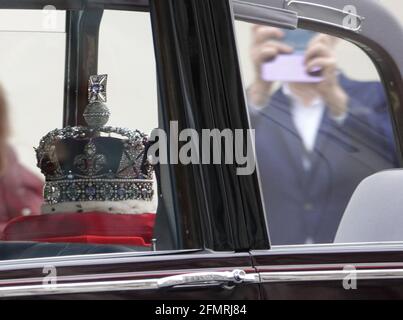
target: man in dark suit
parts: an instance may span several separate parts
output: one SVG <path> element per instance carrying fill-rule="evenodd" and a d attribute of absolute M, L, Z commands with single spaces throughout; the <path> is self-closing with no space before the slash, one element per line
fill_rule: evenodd
<path fill-rule="evenodd" d="M 263 63 L 274 58 L 280 53 L 291 53 L 293 49 L 280 41 L 284 33 L 279 29 L 259 26 L 253 28 L 252 58 L 256 68 L 256 80 L 248 90 L 251 123 L 256 132 L 256 151 L 271 240 L 273 245 L 288 245 L 314 243 L 333 243 L 338 226 L 351 195 L 362 180 L 375 173 L 396 166 L 392 129 L 386 110 L 387 104 L 381 83 L 372 82 L 359 82 L 350 80 L 338 71 L 334 50 L 337 40 L 327 35 L 318 34 L 310 41 L 305 54 L 305 62 L 307 71 L 320 68 L 323 79 L 320 83 L 286 83 L 271 95 L 273 83 L 262 80 L 260 69 Z"/>

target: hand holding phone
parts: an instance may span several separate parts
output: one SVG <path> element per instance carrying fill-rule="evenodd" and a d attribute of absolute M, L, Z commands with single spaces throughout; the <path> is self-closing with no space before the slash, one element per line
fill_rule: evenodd
<path fill-rule="evenodd" d="M 266 62 L 262 65 L 261 76 L 264 81 L 271 82 L 277 81 L 286 82 L 315 83 L 321 82 L 323 78 L 321 75 L 321 69 L 313 70 L 309 73 L 306 71 L 305 54 L 309 43 L 316 34 L 317 33 L 305 30 L 294 30 L 290 31 L 285 31 L 284 36 L 281 40 L 282 43 L 293 48 L 293 52 L 288 54 L 280 53 L 271 61 Z"/>
<path fill-rule="evenodd" d="M 285 36 L 284 31 L 278 28 L 258 25 L 254 25 L 252 28 L 252 43 L 250 53 L 251 59 L 255 68 L 255 74 L 256 76 L 253 82 L 248 89 L 248 100 L 254 105 L 265 105 L 268 100 L 269 100 L 272 89 L 273 81 L 266 81 L 262 79 L 261 74 L 262 66 L 268 61 L 274 60 L 279 54 L 289 54 L 293 52 L 293 48 L 282 42 L 281 39 Z"/>

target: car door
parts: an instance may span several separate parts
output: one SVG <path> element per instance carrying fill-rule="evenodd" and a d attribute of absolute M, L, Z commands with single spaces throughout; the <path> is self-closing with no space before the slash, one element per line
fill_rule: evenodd
<path fill-rule="evenodd" d="M 44 80 L 52 69 L 60 69 L 60 61 L 65 61 L 64 71 L 47 83 L 47 88 L 37 87 L 36 91 L 51 90 L 58 98 L 51 101 L 37 99 L 33 92 L 30 105 L 21 105 L 27 110 L 35 104 L 42 104 L 42 110 L 64 110 L 55 117 L 63 121 L 63 126 L 85 125 L 83 114 L 88 94 L 87 85 L 89 75 L 109 72 L 111 84 L 109 98 L 113 101 L 115 117 L 112 125 L 142 128 L 158 127 L 169 132 L 171 122 L 176 122 L 178 130 L 189 128 L 199 131 L 205 129 L 248 128 L 248 121 L 239 70 L 231 68 L 237 59 L 230 2 L 224 1 L 151 0 L 147 1 L 50 1 L 44 12 L 41 1 L 2 1 L 3 14 L 15 22 L 45 18 L 46 24 L 25 27 L 19 34 L 24 51 L 15 51 L 21 61 L 28 58 L 30 66 L 41 65 Z M 160 164 L 157 169 L 158 191 L 158 207 L 152 245 L 144 247 L 108 244 L 60 243 L 23 241 L 25 234 L 20 235 L 20 241 L 0 241 L 0 298 L 28 297 L 42 299 L 136 298 L 143 299 L 260 299 L 259 277 L 253 265 L 249 250 L 267 248 L 268 240 L 256 174 L 241 176 L 237 175 L 238 164 L 215 165 Z M 57 61 L 46 63 L 34 57 L 46 57 L 46 51 L 36 51 L 46 47 L 55 40 L 47 39 L 44 47 L 38 42 L 28 49 L 38 32 L 43 37 L 58 37 Z M 46 117 L 46 111 L 31 116 L 36 128 L 59 126 Z M 21 72 L 13 63 L 11 76 L 18 78 Z M 21 129 L 25 139 L 32 139 L 33 133 Z M 2 33 L 12 37 L 14 33 L 5 26 Z M 17 110 L 20 105 L 11 95 L 10 100 Z M 58 30 L 53 30 L 52 19 L 57 19 Z M 13 87 L 4 78 L 5 83 L 18 94 L 18 87 Z M 19 37 L 10 41 L 19 45 Z M 36 76 L 25 70 L 27 77 Z"/>
<path fill-rule="evenodd" d="M 300 205 L 298 214 L 291 218 L 292 202 L 296 202 L 298 192 L 293 184 L 296 171 L 291 166 L 282 168 L 282 164 L 287 161 L 284 156 L 281 164 L 275 163 L 272 154 L 282 154 L 276 140 L 269 138 L 268 133 L 277 134 L 277 130 L 258 127 L 269 116 L 272 122 L 267 122 L 266 127 L 281 123 L 283 132 L 285 125 L 291 127 L 291 122 L 283 122 L 284 114 L 280 116 L 269 108 L 283 110 L 279 102 L 273 101 L 257 110 L 260 116 L 256 122 L 256 145 L 261 187 L 266 201 L 266 213 L 271 242 L 271 249 L 252 251 L 254 265 L 260 275 L 263 299 L 401 299 L 403 294 L 401 237 L 390 235 L 403 227 L 392 213 L 400 208 L 395 202 L 401 197 L 393 191 L 398 186 L 391 183 L 395 174 L 399 174 L 401 163 L 397 161 L 389 166 L 379 168 L 357 183 L 348 195 L 339 220 L 333 222 L 333 230 L 327 225 L 329 235 L 333 232 L 332 239 L 301 242 L 293 235 L 299 232 L 297 222 L 300 216 L 315 214 L 315 206 L 323 202 L 323 198 L 312 200 L 312 206 Z M 286 29 L 307 29 L 332 35 L 344 39 L 343 49 L 338 52 L 339 72 L 362 79 L 353 82 L 359 87 L 367 79 L 363 72 L 373 68 L 377 83 L 382 83 L 389 105 L 387 113 L 388 125 L 393 128 L 396 160 L 401 158 L 401 152 L 402 68 L 401 48 L 395 45 L 402 37 L 401 21 L 393 12 L 397 3 L 392 2 L 319 0 L 311 1 L 280 1 L 261 0 L 247 2 L 234 1 L 238 45 L 246 90 L 252 93 L 255 74 L 250 55 L 250 47 L 254 48 L 251 23 Z M 332 186 L 325 204 L 337 208 L 337 203 L 331 198 L 337 190 L 350 188 L 341 182 L 343 174 L 348 171 L 354 159 L 358 159 L 365 148 L 362 143 L 348 145 L 358 147 L 353 151 L 348 151 L 348 156 L 341 158 L 342 148 L 337 147 L 343 137 L 343 126 L 329 139 L 330 131 L 322 127 L 329 135 L 323 139 L 327 145 L 320 147 L 322 159 L 327 161 L 329 176 L 322 175 L 319 168 L 311 179 L 320 179 L 319 185 L 322 189 Z M 304 189 L 313 190 L 315 185 L 305 179 Z M 286 196 L 277 202 L 276 188 L 281 190 Z M 342 165 L 343 171 L 338 171 L 334 159 L 340 162 L 349 160 Z M 333 160 L 328 157 L 330 148 L 336 149 Z M 354 173 L 348 173 L 350 179 L 361 169 L 356 168 Z M 365 97 L 364 91 L 357 94 L 358 99 Z M 368 165 L 369 155 L 361 164 Z M 366 136 L 373 146 L 376 141 Z M 284 67 L 284 73 L 293 72 Z M 321 206 L 323 213 L 329 207 Z M 377 179 L 390 174 L 385 180 Z M 372 102 L 366 102 L 365 107 L 369 107 Z M 286 134 L 277 136 L 287 139 Z M 327 177 L 331 177 L 331 182 L 326 182 Z M 379 204 L 384 209 L 380 209 L 374 204 Z M 253 100 L 249 94 L 249 105 Z M 298 159 L 298 152 L 294 152 L 294 156 Z M 377 189 L 377 194 L 369 192 Z M 346 84 L 345 91 L 350 92 Z M 388 188 L 389 183 L 395 188 Z"/>

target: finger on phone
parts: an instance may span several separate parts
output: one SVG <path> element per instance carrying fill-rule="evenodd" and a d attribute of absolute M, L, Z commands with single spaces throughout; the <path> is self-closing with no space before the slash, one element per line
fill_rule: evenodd
<path fill-rule="evenodd" d="M 279 53 L 292 53 L 294 50 L 295 49 L 287 44 L 278 41 L 274 41 L 274 40 L 261 45 L 261 48 L 274 47 L 278 50 Z"/>
<path fill-rule="evenodd" d="M 308 48 L 306 52 L 305 53 L 305 58 L 304 60 L 306 64 L 311 60 L 314 58 L 319 57 L 329 57 L 332 55 L 331 48 L 330 48 L 326 45 L 322 43 L 315 43 L 308 47 Z"/>
<path fill-rule="evenodd" d="M 253 31 L 254 37 L 254 41 L 256 44 L 263 43 L 269 40 L 276 39 L 278 40 L 283 38 L 284 37 L 284 33 L 281 29 L 273 27 L 261 26 L 257 26 Z"/>
<path fill-rule="evenodd" d="M 262 62 L 267 62 L 273 60 L 277 55 L 282 54 L 288 54 L 293 52 L 293 48 L 289 46 L 282 43 L 276 42 L 272 42 L 267 44 L 260 47 L 259 50 L 259 60 L 262 64 Z"/>
<path fill-rule="evenodd" d="M 323 73 L 330 71 L 334 71 L 337 67 L 337 60 L 331 57 L 320 57 L 318 58 L 313 59 L 307 64 L 306 68 L 308 73 L 315 73 L 319 71 Z"/>
<path fill-rule="evenodd" d="M 266 47 L 268 48 L 263 48 L 260 52 L 258 59 L 259 63 L 262 63 L 266 62 L 271 61 L 276 58 L 276 57 L 278 54 L 279 53 L 277 48 L 275 47 Z"/>
<path fill-rule="evenodd" d="M 335 42 L 331 39 L 334 38 L 326 34 L 320 33 L 318 34 L 312 38 L 308 45 L 312 45 L 316 43 L 321 43 L 328 46 L 330 46 Z"/>

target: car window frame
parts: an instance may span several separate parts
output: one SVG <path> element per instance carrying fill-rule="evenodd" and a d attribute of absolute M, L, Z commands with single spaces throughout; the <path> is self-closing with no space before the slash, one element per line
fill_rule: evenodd
<path fill-rule="evenodd" d="M 146 12 L 150 13 L 149 3 L 145 1 L 81 1 L 57 0 L 55 1 L 47 1 L 44 6 L 42 1 L 23 1 L 16 3 L 12 1 L 5 1 L 0 4 L 0 10 L 8 9 L 21 10 L 43 10 L 45 6 L 54 6 L 58 10 L 65 12 L 66 16 L 66 20 L 64 33 L 66 36 L 64 76 L 64 99 L 62 117 L 63 127 L 85 125 L 85 120 L 83 116 L 83 112 L 88 100 L 87 86 L 88 80 L 87 74 L 98 74 L 98 55 L 99 35 L 103 14 L 105 10 L 110 10 L 134 12 Z M 205 247 L 199 240 L 199 245 L 195 248 L 180 248 L 177 240 L 175 244 L 178 252 L 182 250 L 199 250 Z M 201 239 L 200 230 L 194 230 L 193 237 L 188 236 L 190 241 L 196 241 L 193 239 Z M 81 255 L 77 255 L 77 259 L 81 259 Z M 20 259 L 30 261 L 33 259 Z M 11 259 L 9 263 L 14 263 Z M 51 259 L 54 257 L 49 257 L 47 259 Z M 161 109 L 161 105 L 157 108 Z M 95 258 L 98 254 L 94 254 Z"/>
<path fill-rule="evenodd" d="M 391 28 L 392 32 L 388 38 L 403 38 L 403 28 L 397 19 L 379 3 L 372 2 L 368 3 L 364 0 L 352 0 L 347 3 L 356 7 L 358 12 L 363 13 L 364 18 L 362 22 L 361 29 L 354 31 L 327 21 L 325 16 L 317 17 L 308 16 L 302 11 L 294 10 L 287 5 L 295 0 L 233 0 L 234 19 L 247 22 L 289 29 L 299 28 L 332 35 L 350 42 L 357 46 L 368 55 L 376 68 L 388 99 L 389 111 L 395 139 L 396 148 L 401 168 L 403 163 L 403 120 L 403 64 L 403 55 L 400 55 L 392 49 L 400 49 L 396 42 L 385 40 L 383 30 Z M 363 251 L 367 249 L 377 251 L 387 251 L 403 245 L 403 238 L 401 242 L 343 243 L 304 245 L 274 245 L 264 250 L 251 250 L 252 254 L 261 254 L 265 251 L 268 255 L 279 253 L 291 254 L 306 253 L 328 253 L 353 252 L 359 248 Z M 303 1 L 306 3 L 340 10 L 344 8 L 335 0 L 315 0 L 315 2 Z M 266 17 L 262 17 L 262 10 L 266 12 Z M 273 23 L 268 19 L 275 16 Z M 379 27 L 380 20 L 384 26 Z M 296 21 L 292 16 L 296 14 Z M 270 221 L 266 221 L 269 226 Z M 271 235 L 268 228 L 267 232 Z"/>
<path fill-rule="evenodd" d="M 188 212 L 185 223 L 190 223 L 192 228 L 199 228 L 199 232 L 193 235 L 200 244 L 200 249 L 207 249 L 211 252 L 247 252 L 251 249 L 267 247 L 269 244 L 264 225 L 265 221 L 257 187 L 257 175 L 244 178 L 240 178 L 234 174 L 236 167 L 235 165 L 226 169 L 227 180 L 222 182 L 221 187 L 223 192 L 227 192 L 227 186 L 231 183 L 236 183 L 238 192 L 248 187 L 252 187 L 252 194 L 247 201 L 247 209 L 242 203 L 246 199 L 226 199 L 229 206 L 237 209 L 236 215 L 231 212 L 223 219 L 226 230 L 233 230 L 223 234 L 219 229 L 211 231 L 213 225 L 221 212 L 217 212 L 212 216 L 208 216 L 207 212 L 200 208 L 194 211 Z M 123 0 L 119 1 L 97 1 L 91 0 L 83 1 L 55 0 L 53 1 L 46 1 L 46 5 L 54 5 L 57 9 L 66 11 L 66 33 L 70 30 L 76 30 L 80 17 L 76 13 L 80 11 L 89 13 L 89 34 L 90 38 L 97 40 L 96 30 L 100 23 L 102 16 L 102 10 L 150 11 L 149 4 L 145 5 L 145 0 L 140 7 L 136 1 Z M 14 9 L 39 10 L 43 8 L 44 1 L 24 0 L 17 3 L 11 0 L 0 3 L 0 9 Z M 77 116 L 78 112 L 77 107 L 68 109 L 68 97 L 64 104 L 64 125 L 75 125 L 80 124 L 82 120 Z M 243 116 L 235 120 L 240 124 L 231 123 L 231 127 L 247 127 L 246 106 L 245 101 L 241 100 L 240 106 L 243 110 Z M 236 88 L 240 93 L 241 83 L 239 73 L 231 71 L 232 79 L 228 81 L 232 91 Z M 206 7 L 201 6 L 194 9 L 199 19 L 216 5 L 214 1 L 210 1 Z M 227 49 L 236 61 L 234 33 L 228 33 L 228 42 L 231 47 Z M 220 6 L 225 6 L 228 12 L 225 22 L 227 26 L 232 26 L 232 15 L 229 2 L 221 1 Z M 217 63 L 223 64 L 223 47 L 218 47 L 217 52 L 219 56 Z M 190 167 L 181 166 L 180 172 L 170 173 L 179 178 Z M 201 181 L 200 176 L 192 179 L 194 185 L 203 185 L 207 180 Z M 225 240 L 225 246 L 219 243 L 212 233 L 216 236 L 220 233 Z M 202 192 L 198 201 L 208 202 L 206 195 Z M 220 28 L 211 21 L 207 21 L 211 28 L 215 27 L 215 33 Z M 169 112 L 176 112 L 185 106 L 174 106 Z M 68 257 L 72 261 L 81 260 L 81 255 Z M 97 60 L 94 56 L 91 66 L 93 71 L 97 65 Z M 167 115 L 167 108 L 160 103 L 160 110 Z M 178 250 L 195 250 L 185 245 Z M 66 69 L 71 68 L 70 61 L 66 60 Z M 75 88 L 66 88 L 66 92 L 73 92 Z M 77 41 L 77 39 L 71 39 L 68 35 L 66 41 Z M 161 88 L 161 75 L 159 74 L 158 84 Z M 51 262 L 54 257 L 49 257 L 44 260 Z M 210 36 L 205 30 L 202 37 Z M 227 70 L 231 62 L 224 66 L 220 65 Z M 190 168 L 193 171 L 200 171 L 200 168 Z M 73 48 L 66 46 L 66 53 Z M 160 90 L 159 95 L 160 102 L 163 95 Z M 97 260 L 97 254 L 93 254 L 92 258 Z M 217 22 L 223 17 L 214 17 Z M 118 257 L 120 253 L 108 255 Z M 218 39 L 214 38 L 212 42 L 217 43 Z M 157 27 L 153 21 L 153 30 Z M 207 48 L 207 43 L 203 43 L 203 47 Z M 66 85 L 71 81 L 66 78 Z M 258 233 L 258 238 L 251 236 Z M 251 220 L 256 225 L 250 225 Z M 167 121 L 162 117 L 160 121 Z M 208 183 L 215 183 L 210 179 Z M 250 216 L 251 211 L 255 217 Z M 21 259 L 22 264 L 26 259 Z M 8 264 L 6 259 L 3 264 Z M 244 98 L 241 92 L 240 97 Z M 202 32 L 200 28 L 197 32 Z M 219 175 L 224 174 L 220 171 Z"/>

